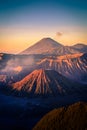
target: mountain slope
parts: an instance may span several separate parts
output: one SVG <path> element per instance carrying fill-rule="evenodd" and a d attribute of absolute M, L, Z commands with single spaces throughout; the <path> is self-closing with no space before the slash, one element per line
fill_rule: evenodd
<path fill-rule="evenodd" d="M 78 53 L 76 54 L 68 54 L 60 56 L 56 55 L 51 55 L 47 56 L 41 55 L 7 55 L 1 54 L 0 66 L 1 72 L 0 70 L 0 75 L 7 75 L 9 78 L 10 80 L 15 82 L 16 81 L 20 80 L 30 73 L 31 72 L 36 69 L 51 69 L 56 71 L 68 78 L 79 81 L 80 82 L 87 83 L 87 53 Z M 14 78 L 13 80 L 12 78 L 15 77 Z"/>
<path fill-rule="evenodd" d="M 48 95 L 46 96 L 50 95 L 54 96 L 55 95 L 66 94 L 72 92 L 74 92 L 75 85 L 76 84 L 72 82 L 57 72 L 53 70 L 45 70 L 41 69 L 39 70 L 35 70 L 30 74 L 20 81 L 13 84 L 13 90 L 16 90 L 20 92 L 24 92 L 28 93 L 32 95 Z"/>
<path fill-rule="evenodd" d="M 53 52 L 54 50 L 55 49 L 62 46 L 61 44 L 57 42 L 50 38 L 44 38 L 42 39 L 38 42 L 32 46 L 28 48 L 22 52 L 20 53 L 23 54 L 50 54 L 52 50 Z"/>
<path fill-rule="evenodd" d="M 42 39 L 35 44 L 28 48 L 19 54 L 38 54 L 53 55 L 59 55 L 72 54 L 79 53 L 84 52 L 82 53 L 87 52 L 87 45 L 81 44 L 77 44 L 73 46 L 64 46 L 61 44 L 57 42 L 50 38 L 44 38 Z"/>
<path fill-rule="evenodd" d="M 84 77 L 86 82 L 87 82 L 87 77 L 86 79 L 87 75 L 87 53 L 83 54 L 84 53 L 80 53 L 76 54 L 71 54 L 62 56 L 48 57 L 43 59 L 39 62 L 37 63 L 39 67 L 40 68 L 47 69 L 51 69 L 55 70 L 65 76 L 72 79 L 76 80 L 81 81 L 82 77 Z"/>
<path fill-rule="evenodd" d="M 87 45 L 80 43 L 77 44 L 72 46 L 72 48 L 80 52 L 87 52 Z"/>
<path fill-rule="evenodd" d="M 34 130 L 66 130 L 64 129 L 69 130 L 86 130 L 87 128 L 87 103 L 79 102 L 77 103 L 76 103 L 68 107 L 64 107 L 57 109 L 55 109 L 44 116 L 37 124 L 33 129 Z"/>

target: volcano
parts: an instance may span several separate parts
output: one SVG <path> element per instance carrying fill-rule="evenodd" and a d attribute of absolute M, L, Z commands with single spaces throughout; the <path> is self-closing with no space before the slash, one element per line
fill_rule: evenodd
<path fill-rule="evenodd" d="M 54 40 L 50 38 L 44 38 L 42 39 L 33 45 L 22 52 L 20 53 L 23 54 L 50 54 L 54 53 L 54 50 L 58 48 L 64 46 Z"/>
<path fill-rule="evenodd" d="M 20 54 L 28 54 L 26 55 L 31 54 L 37 54 L 52 55 L 59 55 L 57 56 L 68 54 L 82 53 L 87 52 L 87 45 L 81 44 L 77 44 L 73 46 L 65 46 L 54 40 L 50 38 L 44 38 L 42 39 L 30 47 L 21 52 Z"/>
<path fill-rule="evenodd" d="M 21 92 L 25 92 L 31 95 L 52 95 L 52 96 L 56 95 L 65 94 L 71 91 L 71 88 L 74 86 L 72 82 L 57 72 L 53 70 L 48 70 L 38 69 L 40 70 L 35 70 L 20 81 L 17 82 L 12 85 L 13 89 L 13 90 Z"/>

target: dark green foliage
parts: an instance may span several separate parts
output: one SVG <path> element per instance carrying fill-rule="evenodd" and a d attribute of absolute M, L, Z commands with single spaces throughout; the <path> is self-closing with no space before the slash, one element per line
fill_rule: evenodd
<path fill-rule="evenodd" d="M 87 128 L 87 103 L 84 103 L 80 102 L 78 103 L 77 103 L 68 107 L 58 108 L 60 109 L 55 109 L 44 116 L 33 129 L 34 130 L 86 130 Z"/>

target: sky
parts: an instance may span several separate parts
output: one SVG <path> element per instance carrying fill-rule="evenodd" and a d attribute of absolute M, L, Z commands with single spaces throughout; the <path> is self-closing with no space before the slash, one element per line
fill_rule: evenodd
<path fill-rule="evenodd" d="M 0 52 L 13 53 L 18 53 L 45 37 L 50 37 L 64 45 L 73 45 L 77 43 L 83 43 L 87 44 L 87 1 L 85 0 L 0 0 Z"/>

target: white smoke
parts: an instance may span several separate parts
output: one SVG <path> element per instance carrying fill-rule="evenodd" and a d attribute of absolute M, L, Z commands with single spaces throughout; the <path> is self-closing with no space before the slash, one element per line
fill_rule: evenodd
<path fill-rule="evenodd" d="M 18 58 L 13 58 L 8 61 L 5 67 L 5 68 L 2 69 L 1 72 L 11 72 L 11 71 L 15 72 L 19 72 L 23 70 L 23 68 L 27 67 L 25 66 L 30 67 L 35 63 L 34 58 L 33 56 L 28 56 L 30 57 Z"/>

